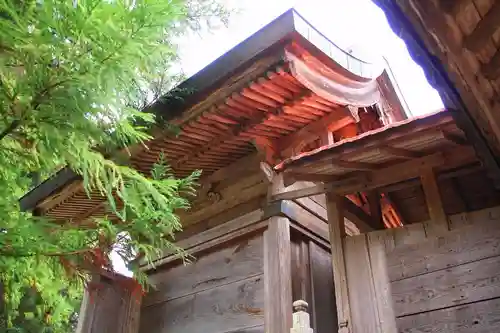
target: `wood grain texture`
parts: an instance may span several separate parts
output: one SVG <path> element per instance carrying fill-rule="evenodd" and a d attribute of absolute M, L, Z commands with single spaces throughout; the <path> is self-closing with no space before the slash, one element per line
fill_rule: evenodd
<path fill-rule="evenodd" d="M 265 328 L 266 332 L 289 332 L 292 325 L 292 296 L 291 273 L 291 259 L 290 232 L 289 219 L 282 217 L 273 217 L 269 219 L 269 227 L 264 233 L 264 258 L 265 302 Z"/>
<path fill-rule="evenodd" d="M 255 327 L 263 324 L 264 291 L 263 275 L 250 278 L 249 279 L 232 283 L 169 301 L 155 306 L 143 308 L 141 315 L 140 333 L 208 332 L 212 333 L 223 332 L 245 332 L 244 327 Z"/>
<path fill-rule="evenodd" d="M 424 192 L 427 205 L 429 211 L 430 221 L 427 225 L 428 232 L 434 234 L 438 235 L 448 230 L 448 223 L 446 213 L 445 213 L 439 189 L 434 171 L 430 168 L 423 171 L 420 178 Z"/>
<path fill-rule="evenodd" d="M 132 297 L 131 293 L 121 283 L 99 276 L 93 278 L 96 288 L 86 292 L 77 329 L 78 333 L 108 332 L 111 333 L 136 333 L 138 329 L 138 318 L 140 306 L 140 298 Z"/>
<path fill-rule="evenodd" d="M 372 274 L 366 236 L 362 235 L 349 237 L 345 238 L 345 256 L 347 279 L 349 294 L 349 303 L 351 315 L 351 328 L 352 332 L 361 333 L 374 333 L 379 332 L 379 323 L 377 310 L 374 305 L 374 301 L 376 296 L 372 279 Z"/>
<path fill-rule="evenodd" d="M 283 208 L 284 214 L 288 217 L 293 221 L 299 224 L 316 235 L 328 241 L 329 237 L 328 232 L 328 224 L 304 208 L 300 205 L 293 201 L 284 201 L 283 204 Z"/>
<path fill-rule="evenodd" d="M 331 254 L 310 240 L 309 245 L 310 267 L 311 285 L 312 301 L 311 303 L 313 328 L 315 333 L 327 333 L 336 332 L 338 325 L 335 300 L 335 293 L 332 272 Z"/>
<path fill-rule="evenodd" d="M 499 221 L 497 218 L 489 220 L 481 214 L 478 216 L 483 216 L 484 220 L 476 220 L 473 213 L 468 217 L 475 222 L 470 225 L 450 231 L 445 236 L 429 238 L 426 240 L 417 244 L 398 246 L 392 252 L 388 254 L 387 261 L 390 280 L 393 281 L 439 270 L 445 268 L 459 265 L 489 257 L 500 255 L 500 229 L 498 226 Z"/>
<path fill-rule="evenodd" d="M 265 214 L 264 210 L 259 209 L 238 217 L 233 220 L 204 231 L 182 240 L 176 243 L 176 245 L 185 250 L 190 250 L 200 245 L 204 245 L 203 248 L 212 241 L 219 239 L 218 243 L 222 243 L 221 237 L 231 238 L 231 234 L 238 235 L 238 231 L 242 230 L 244 232 L 251 226 L 256 224 L 264 218 Z M 169 262 L 178 258 L 178 256 L 170 250 L 165 250 L 161 256 L 153 261 L 157 267 L 164 263 Z M 143 269 L 147 270 L 153 268 L 153 266 L 142 262 Z M 194 251 L 190 251 L 191 255 Z"/>
<path fill-rule="evenodd" d="M 428 312 L 416 315 L 399 318 L 397 320 L 398 331 L 402 333 L 432 333 L 436 332 L 471 333 L 479 333 L 500 332 L 500 299 L 494 299 L 482 302 L 448 308 L 437 311 Z"/>
<path fill-rule="evenodd" d="M 166 270 L 160 271 L 149 276 L 149 280 L 157 289 L 152 291 L 144 298 L 144 306 L 150 306 L 154 304 L 198 292 L 202 290 L 210 289 L 220 285 L 229 283 L 244 279 L 251 276 L 263 273 L 263 241 L 262 236 L 251 239 L 243 239 L 229 247 L 202 256 L 185 265 L 180 265 Z"/>
<path fill-rule="evenodd" d="M 393 297 L 391 291 L 391 286 L 388 275 L 385 248 L 385 235 L 382 230 L 377 232 L 373 232 L 366 235 L 372 276 L 371 274 L 375 297 L 367 302 L 373 302 L 378 316 L 378 332 L 385 333 L 397 333 L 393 304 Z"/>
<path fill-rule="evenodd" d="M 500 257 L 497 256 L 450 268 L 393 282 L 391 287 L 393 295 L 396 316 L 401 316 L 436 310 L 447 307 L 475 302 L 486 299 L 500 297 Z"/>
<path fill-rule="evenodd" d="M 326 203 L 328 218 L 331 249 L 332 271 L 334 280 L 338 325 L 351 325 L 351 318 L 350 301 L 348 293 L 345 255 L 344 250 L 345 229 L 344 225 L 343 198 L 332 193 L 328 193 Z"/>

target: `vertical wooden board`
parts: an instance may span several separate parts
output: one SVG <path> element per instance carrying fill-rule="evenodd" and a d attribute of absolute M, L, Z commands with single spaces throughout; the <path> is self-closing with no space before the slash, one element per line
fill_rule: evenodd
<path fill-rule="evenodd" d="M 143 308 L 141 315 L 140 333 L 165 333 L 204 332 L 208 333 L 229 332 L 241 330 L 246 327 L 255 327 L 263 324 L 264 290 L 263 275 L 221 286 L 152 306 Z"/>
<path fill-rule="evenodd" d="M 388 274 L 387 267 L 385 246 L 386 232 L 382 231 L 367 234 L 367 238 L 371 269 L 372 273 L 372 280 L 374 287 L 375 298 L 372 300 L 375 304 L 377 310 L 379 322 L 379 332 L 388 333 L 397 333 L 393 304 L 393 300 L 391 290 L 391 285 Z"/>
<path fill-rule="evenodd" d="M 346 263 L 344 247 L 345 249 L 344 240 L 346 236 L 344 224 L 344 216 L 343 197 L 341 197 L 332 193 L 327 193 L 327 212 L 328 216 L 331 251 L 332 266 L 335 290 L 335 295 L 337 311 L 338 326 L 347 324 L 350 325 L 351 319 L 347 285 Z"/>
<path fill-rule="evenodd" d="M 292 324 L 292 296 L 291 271 L 290 225 L 288 218 L 278 217 L 269 218 L 268 230 L 264 232 L 264 273 L 265 295 L 265 328 L 266 332 L 288 332 Z"/>
<path fill-rule="evenodd" d="M 102 286 L 90 301 L 91 302 L 96 302 L 90 332 L 97 332 L 122 333 L 122 326 L 128 318 L 124 317 L 123 312 L 125 309 L 125 304 L 127 304 L 128 298 L 124 291 L 119 286 L 115 286 L 112 281 L 101 281 Z"/>
<path fill-rule="evenodd" d="M 490 298 L 500 297 L 500 257 L 497 256 L 459 266 L 393 282 L 392 289 L 395 312 L 397 316 L 401 316 L 414 314 L 426 311 L 431 311 L 451 306 L 475 302 Z"/>
<path fill-rule="evenodd" d="M 148 306 L 160 302 L 174 298 L 179 297 L 214 287 L 218 285 L 225 284 L 246 278 L 263 272 L 263 242 L 262 235 L 251 239 L 242 239 L 230 246 L 202 256 L 185 265 L 181 265 L 150 275 L 149 280 L 157 288 L 148 293 L 144 300 L 144 306 Z"/>
<path fill-rule="evenodd" d="M 391 281 L 394 281 L 434 271 L 467 263 L 489 257 L 500 255 L 500 229 L 497 221 L 486 221 L 448 232 L 444 237 L 430 238 L 421 243 L 396 247 L 394 251 L 388 254 L 387 258 L 389 277 Z"/>
<path fill-rule="evenodd" d="M 311 295 L 310 276 L 309 249 L 304 237 L 293 237 L 291 244 L 291 269 L 292 291 L 292 300 L 304 300 L 309 303 Z"/>
<path fill-rule="evenodd" d="M 92 297 L 96 297 L 94 295 L 90 295 L 88 290 L 85 290 L 79 314 L 77 327 L 76 329 L 76 333 L 85 333 L 90 332 L 91 326 L 93 321 L 93 317 L 95 310 L 96 302 L 91 300 Z"/>
<path fill-rule="evenodd" d="M 399 332 L 410 333 L 428 333 L 439 332 L 462 333 L 491 333 L 500 331 L 500 300 L 499 298 L 476 303 L 442 309 L 443 310 L 433 311 L 411 316 L 407 316 L 397 319 L 397 324 Z"/>
<path fill-rule="evenodd" d="M 311 241 L 309 244 L 309 251 L 311 264 L 310 268 L 311 272 L 312 300 L 310 308 L 313 315 L 313 328 L 315 333 L 330 333 L 337 330 L 337 316 L 335 300 L 335 292 L 332 274 L 331 259 L 331 254 Z"/>
<path fill-rule="evenodd" d="M 351 315 L 351 322 L 352 332 L 361 333 L 372 333 L 379 332 L 378 321 L 378 315 L 374 306 L 373 301 L 376 297 L 371 279 L 372 275 L 367 244 L 366 235 L 360 235 L 345 238 L 345 256 L 349 296 L 349 300 Z"/>

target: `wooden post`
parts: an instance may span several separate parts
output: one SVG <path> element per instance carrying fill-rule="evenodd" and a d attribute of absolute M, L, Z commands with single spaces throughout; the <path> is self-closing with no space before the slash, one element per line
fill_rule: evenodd
<path fill-rule="evenodd" d="M 289 333 L 314 333 L 310 325 L 310 319 L 308 311 L 307 313 L 308 307 L 308 303 L 302 300 L 297 301 L 293 302 L 293 325 Z"/>
<path fill-rule="evenodd" d="M 372 190 L 367 193 L 367 198 L 369 206 L 371 218 L 375 225 L 373 226 L 377 229 L 385 229 L 385 225 L 384 224 L 381 204 L 380 195 L 377 190 Z"/>
<path fill-rule="evenodd" d="M 289 332 L 292 325 L 292 309 L 291 258 L 290 232 L 289 219 L 282 217 L 273 217 L 269 219 L 269 227 L 264 233 L 264 274 L 265 306 L 264 310 L 265 320 L 265 332 L 273 332 L 278 333 L 285 332 Z"/>
<path fill-rule="evenodd" d="M 448 223 L 446 214 L 444 210 L 441 197 L 435 175 L 434 171 L 431 169 L 426 169 L 421 175 L 421 181 L 425 196 L 427 205 L 429 212 L 431 223 L 427 226 L 430 234 L 436 233 L 438 234 L 448 230 Z"/>
<path fill-rule="evenodd" d="M 124 282 L 132 279 L 122 276 L 116 275 L 113 280 L 106 276 L 97 276 L 93 277 L 92 282 L 96 287 L 85 291 L 85 295 L 82 303 L 76 333 L 102 332 L 117 333 L 137 333 L 139 329 L 139 321 L 141 302 L 141 294 L 133 295 L 132 290 L 128 290 L 125 286 Z"/>
<path fill-rule="evenodd" d="M 350 332 L 350 308 L 348 295 L 344 249 L 344 238 L 346 237 L 344 221 L 344 215 L 343 198 L 333 193 L 327 193 L 327 211 L 329 226 L 331 249 L 333 274 L 335 290 L 335 296 L 337 308 L 338 327 L 340 332 Z"/>

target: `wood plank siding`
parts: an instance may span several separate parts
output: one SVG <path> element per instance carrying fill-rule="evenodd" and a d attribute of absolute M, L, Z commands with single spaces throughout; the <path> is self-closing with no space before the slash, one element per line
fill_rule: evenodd
<path fill-rule="evenodd" d="M 416 224 L 404 228 L 384 231 L 384 242 L 387 254 L 387 268 L 393 303 L 393 307 L 399 332 L 466 332 L 470 333 L 483 332 L 497 332 L 500 328 L 500 245 L 500 206 L 490 209 L 460 214 L 449 217 L 451 231 L 435 236 L 426 228 L 426 224 Z"/>

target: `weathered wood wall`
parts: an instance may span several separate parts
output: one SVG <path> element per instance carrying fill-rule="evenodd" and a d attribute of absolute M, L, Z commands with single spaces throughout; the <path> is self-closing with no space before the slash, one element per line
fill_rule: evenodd
<path fill-rule="evenodd" d="M 387 280 L 391 297 L 376 297 L 378 303 L 391 299 L 398 332 L 412 333 L 427 332 L 498 332 L 500 328 L 500 207 L 489 209 L 456 215 L 450 217 L 450 231 L 436 235 L 431 233 L 433 229 L 424 223 L 409 225 L 403 228 L 376 232 L 365 235 L 351 237 L 346 240 L 349 286 L 368 286 L 367 290 L 349 288 L 357 294 L 350 294 L 354 322 L 362 322 L 355 319 L 356 307 L 364 297 L 372 297 L 385 288 L 383 284 L 384 275 Z M 386 267 L 379 267 L 381 274 L 374 272 L 371 244 L 377 243 L 384 248 Z M 370 288 L 363 276 L 373 274 L 375 283 L 381 283 Z M 365 322 L 368 315 L 378 315 L 365 307 L 359 310 Z M 360 261 L 359 254 L 354 259 L 355 253 L 367 253 L 365 262 Z M 365 327 L 355 332 L 373 332 Z M 356 247 L 368 247 L 363 251 L 356 251 Z M 384 309 L 383 305 L 377 309 Z"/>
<path fill-rule="evenodd" d="M 208 333 L 227 332 L 263 332 L 264 318 L 263 243 L 262 234 L 254 237 L 236 240 L 221 248 L 211 248 L 208 253 L 198 255 L 191 263 L 184 265 L 180 263 L 166 267 L 150 275 L 151 282 L 156 285 L 157 289 L 151 292 L 145 297 L 141 314 L 141 323 L 139 332 L 146 333 L 204 332 Z"/>

